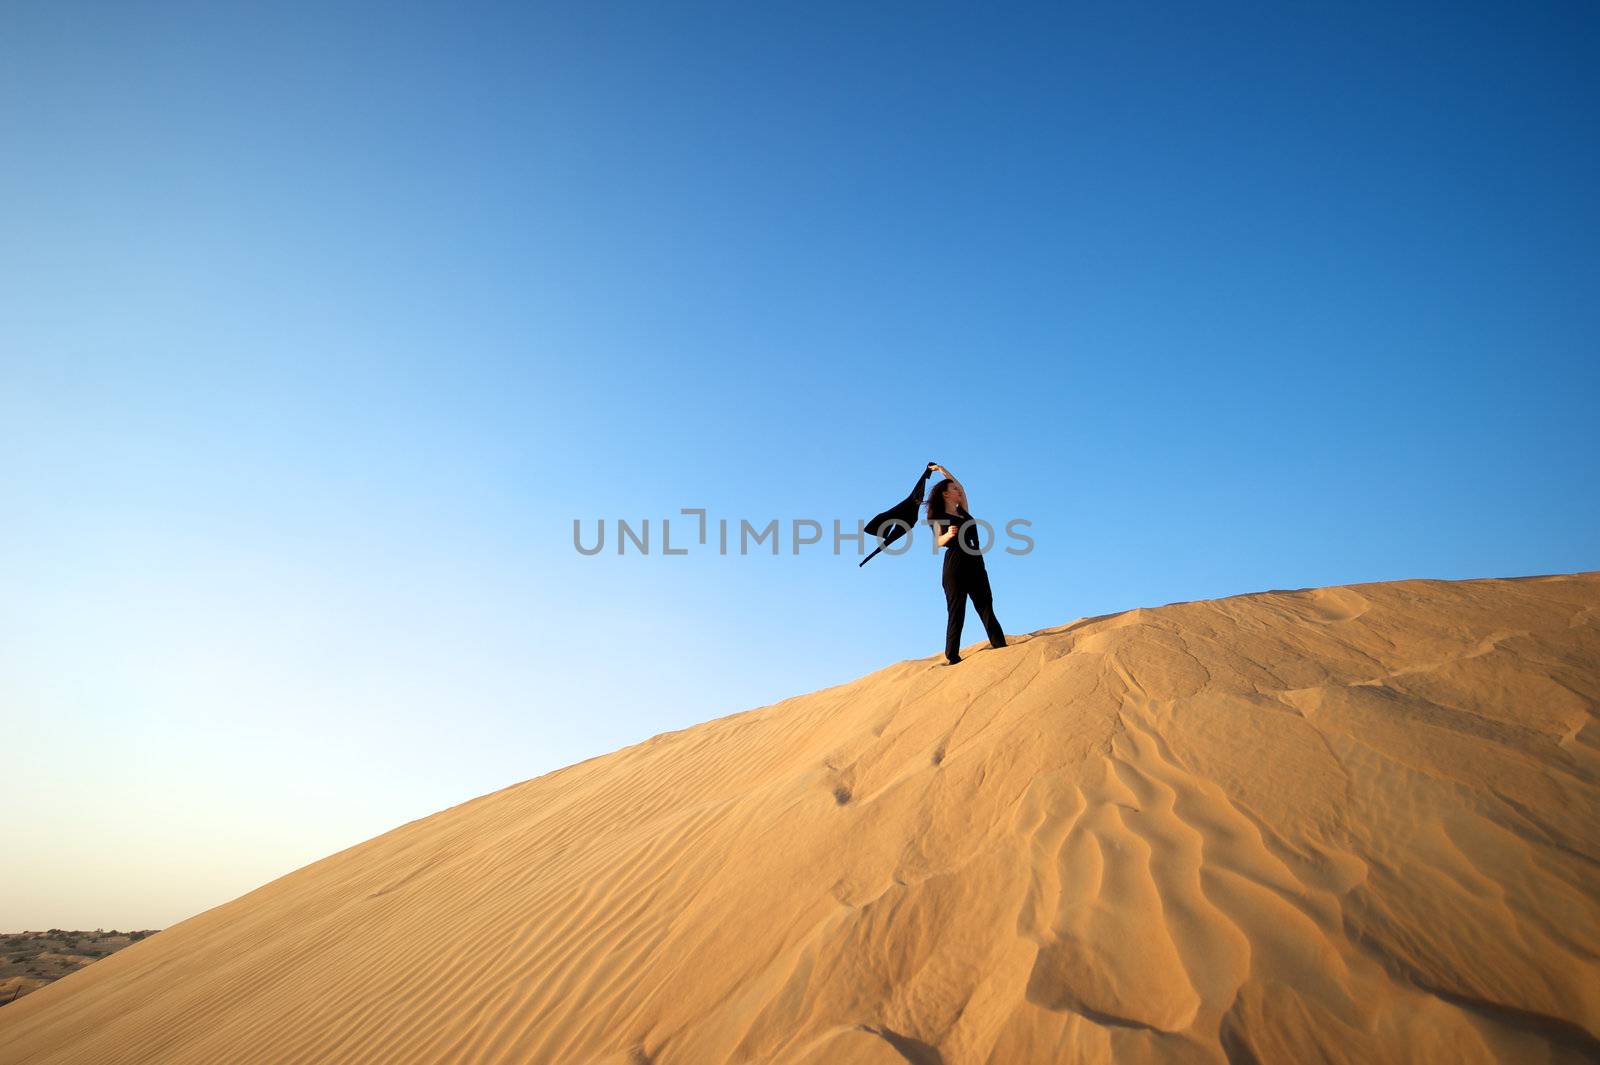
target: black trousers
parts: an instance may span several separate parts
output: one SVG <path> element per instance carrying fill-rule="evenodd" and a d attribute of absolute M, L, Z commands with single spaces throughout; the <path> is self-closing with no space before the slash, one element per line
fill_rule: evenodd
<path fill-rule="evenodd" d="M 992 647 L 1005 647 L 1005 636 L 993 610 L 992 593 L 982 555 L 970 555 L 961 550 L 959 544 L 952 544 L 946 551 L 943 566 L 942 582 L 947 602 L 946 659 L 952 662 L 958 660 L 961 633 L 963 628 L 967 601 L 969 597 L 983 624 Z"/>

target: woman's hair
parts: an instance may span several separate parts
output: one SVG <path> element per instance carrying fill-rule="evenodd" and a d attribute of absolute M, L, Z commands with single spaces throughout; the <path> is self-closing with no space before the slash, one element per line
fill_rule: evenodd
<path fill-rule="evenodd" d="M 946 508 L 945 495 L 946 491 L 954 482 L 948 478 L 936 483 L 926 501 L 928 521 L 951 516 Z"/>

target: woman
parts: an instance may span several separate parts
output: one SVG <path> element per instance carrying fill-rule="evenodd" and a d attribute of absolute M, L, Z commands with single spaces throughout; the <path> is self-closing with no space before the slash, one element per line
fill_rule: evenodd
<path fill-rule="evenodd" d="M 944 549 L 942 581 L 947 603 L 947 621 L 945 655 L 950 665 L 960 662 L 959 645 L 967 601 L 969 596 L 986 630 L 992 648 L 1006 647 L 1005 636 L 993 610 L 992 595 L 980 546 L 977 526 L 967 508 L 968 502 L 963 486 L 947 470 L 935 463 L 929 467 L 946 478 L 934 487 L 927 500 L 928 520 L 934 532 L 937 545 Z"/>

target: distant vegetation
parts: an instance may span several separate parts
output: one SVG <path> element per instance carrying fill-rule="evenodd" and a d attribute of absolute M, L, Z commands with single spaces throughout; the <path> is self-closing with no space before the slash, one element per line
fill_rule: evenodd
<path fill-rule="evenodd" d="M 0 996 L 1 1006 L 154 933 L 159 930 L 122 931 L 99 929 L 88 931 L 53 928 L 42 932 L 0 933 Z"/>

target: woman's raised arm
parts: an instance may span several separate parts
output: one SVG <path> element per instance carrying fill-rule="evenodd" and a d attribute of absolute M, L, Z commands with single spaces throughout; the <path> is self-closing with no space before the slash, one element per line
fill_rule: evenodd
<path fill-rule="evenodd" d="M 933 470 L 949 480 L 959 488 L 965 501 L 966 510 L 970 513 L 972 509 L 970 497 L 962 483 L 950 471 L 936 463 L 932 465 Z"/>

